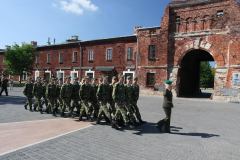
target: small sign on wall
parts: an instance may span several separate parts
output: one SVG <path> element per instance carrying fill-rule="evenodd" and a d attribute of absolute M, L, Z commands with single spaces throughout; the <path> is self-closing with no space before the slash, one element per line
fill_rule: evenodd
<path fill-rule="evenodd" d="M 233 73 L 232 76 L 232 81 L 233 85 L 240 85 L 240 73 Z"/>

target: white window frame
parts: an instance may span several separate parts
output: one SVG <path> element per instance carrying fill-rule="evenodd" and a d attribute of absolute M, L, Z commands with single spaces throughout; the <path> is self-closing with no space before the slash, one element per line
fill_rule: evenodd
<path fill-rule="evenodd" d="M 135 76 L 135 71 L 130 71 L 130 69 L 127 70 L 129 71 L 123 71 L 124 79 L 124 83 L 125 81 L 125 74 L 128 73 L 132 73 L 133 75 L 133 79 Z"/>
<path fill-rule="evenodd" d="M 92 71 L 90 68 L 89 71 L 85 71 L 85 75 L 86 77 L 88 73 L 93 73 L 93 78 L 95 78 L 95 71 Z"/>
<path fill-rule="evenodd" d="M 72 71 L 71 72 L 71 82 L 72 84 L 74 79 L 73 74 L 76 73 L 77 73 L 77 78 L 78 76 L 78 71 L 74 71 L 76 70 Z"/>
<path fill-rule="evenodd" d="M 112 57 L 113 53 L 112 48 L 107 48 L 106 53 L 106 61 L 108 61 L 112 61 Z M 111 59 L 109 60 L 108 59 L 108 50 L 111 50 Z"/>
<path fill-rule="evenodd" d="M 59 79 L 60 78 L 59 74 L 62 73 L 63 73 L 63 77 L 61 78 L 63 78 L 63 82 L 66 82 L 64 81 L 65 79 L 65 72 L 61 70 L 59 71 L 57 71 L 57 78 Z"/>
<path fill-rule="evenodd" d="M 47 54 L 47 64 L 51 63 L 51 54 Z M 49 57 L 48 55 L 50 55 L 50 58 Z M 49 59 L 50 59 L 50 60 Z"/>
<path fill-rule="evenodd" d="M 94 51 L 93 50 L 89 50 L 88 55 L 88 61 L 93 61 Z M 90 52 L 92 52 L 92 60 L 90 60 Z"/>
<path fill-rule="evenodd" d="M 49 70 L 45 71 L 45 73 L 50 73 L 50 77 L 48 78 L 51 78 L 51 71 L 47 71 Z"/>
<path fill-rule="evenodd" d="M 36 70 L 35 73 L 35 81 L 37 77 L 40 77 L 40 74 L 38 70 Z"/>
<path fill-rule="evenodd" d="M 73 54 L 73 62 L 77 62 L 77 51 L 74 51 Z M 74 54 L 74 53 L 76 53 L 76 60 Z"/>
<path fill-rule="evenodd" d="M 59 54 L 59 63 L 63 63 L 63 54 L 64 53 L 60 53 Z M 61 62 L 60 60 L 61 60 L 60 57 L 61 54 L 62 54 L 62 60 Z"/>
<path fill-rule="evenodd" d="M 28 77 L 27 77 L 27 72 L 26 71 L 23 71 L 23 74 L 26 74 L 26 79 L 25 80 L 27 80 Z M 19 81 L 20 81 L 20 75 L 19 75 Z M 22 77 L 22 80 L 23 80 L 23 77 Z M 25 76 L 23 75 L 23 76 Z"/>

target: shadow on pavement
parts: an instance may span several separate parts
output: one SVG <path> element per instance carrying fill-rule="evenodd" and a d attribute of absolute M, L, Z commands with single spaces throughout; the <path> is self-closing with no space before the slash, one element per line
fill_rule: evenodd
<path fill-rule="evenodd" d="M 24 98 L 21 96 L 9 96 L 11 95 L 7 96 L 3 95 L 1 96 L 0 97 L 0 105 L 9 104 L 22 104 L 26 103 L 27 99 L 28 98 Z"/>
<path fill-rule="evenodd" d="M 174 134 L 188 136 L 198 136 L 202 138 L 207 138 L 216 137 L 220 137 L 220 135 L 211 134 L 205 133 L 180 133 L 176 132 L 176 134 L 174 131 Z"/>
<path fill-rule="evenodd" d="M 180 97 L 183 98 L 200 98 L 207 99 L 211 97 L 212 93 L 198 93 L 200 94 L 187 95 Z"/>

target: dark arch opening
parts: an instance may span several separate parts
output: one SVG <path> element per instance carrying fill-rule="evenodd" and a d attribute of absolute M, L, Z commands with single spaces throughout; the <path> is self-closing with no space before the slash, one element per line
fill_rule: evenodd
<path fill-rule="evenodd" d="M 214 60 L 211 54 L 206 51 L 198 49 L 199 50 L 193 50 L 187 53 L 182 59 L 180 63 L 180 67 L 178 76 L 179 86 L 179 96 L 182 97 L 196 97 L 209 98 L 211 95 L 211 93 L 205 94 L 201 94 L 200 89 L 200 63 L 203 61 L 214 61 Z"/>

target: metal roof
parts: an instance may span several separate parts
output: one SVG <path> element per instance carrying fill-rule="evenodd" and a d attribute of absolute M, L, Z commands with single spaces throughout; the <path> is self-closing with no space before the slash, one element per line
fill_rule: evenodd
<path fill-rule="evenodd" d="M 135 29 L 137 30 L 141 30 L 150 29 L 157 28 L 161 28 L 161 26 L 155 26 L 153 27 L 140 28 Z"/>

